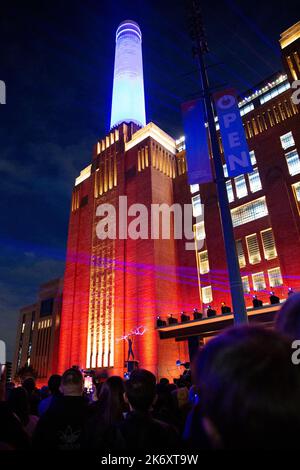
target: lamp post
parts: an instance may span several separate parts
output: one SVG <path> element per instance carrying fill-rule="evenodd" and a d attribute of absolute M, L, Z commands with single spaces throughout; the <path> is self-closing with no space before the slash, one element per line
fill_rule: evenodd
<path fill-rule="evenodd" d="M 215 172 L 217 190 L 221 220 L 227 263 L 234 318 L 235 324 L 244 324 L 248 322 L 243 289 L 235 242 L 234 233 L 225 180 L 221 155 L 220 153 L 211 94 L 204 56 L 208 51 L 208 47 L 204 31 L 200 4 L 200 0 L 189 0 L 189 11 L 190 31 L 191 37 L 194 43 L 194 53 L 198 60 L 199 69 L 208 125 Z"/>

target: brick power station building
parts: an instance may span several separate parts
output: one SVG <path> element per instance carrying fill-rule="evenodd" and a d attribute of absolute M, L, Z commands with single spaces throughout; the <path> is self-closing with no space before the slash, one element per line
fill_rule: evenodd
<path fill-rule="evenodd" d="M 91 162 L 80 174 L 73 189 L 64 280 L 57 370 L 61 372 L 75 364 L 85 369 L 109 368 L 113 373 L 123 375 L 128 345 L 120 338 L 141 325 L 146 333 L 134 338 L 134 355 L 142 367 L 150 369 L 159 376 L 173 377 L 179 375 L 175 360 L 188 361 L 191 348 L 233 322 L 232 314 L 220 315 L 221 302 L 231 305 L 222 234 L 215 183 L 189 187 L 183 137 L 176 141 L 153 123 L 145 124 L 140 28 L 133 22 L 123 22 L 117 32 L 111 131 L 95 144 Z M 226 178 L 226 165 L 224 171 L 235 233 L 237 251 L 250 320 L 271 323 L 277 307 L 268 306 L 270 289 L 282 300 L 286 298 L 289 288 L 298 289 L 300 285 L 300 180 L 300 128 L 299 107 L 292 99 L 292 82 L 300 78 L 300 22 L 280 36 L 284 70 L 262 83 L 253 91 L 242 96 L 239 104 L 254 169 L 253 173 L 230 179 Z M 118 234 L 120 222 L 126 211 L 119 197 L 127 196 L 127 206 L 138 203 L 150 208 L 152 204 L 188 204 L 192 201 L 194 216 L 199 215 L 204 204 L 204 221 L 194 226 L 195 234 L 203 243 L 201 250 L 186 250 L 185 241 L 172 236 L 167 238 L 131 239 Z M 100 239 L 97 232 L 99 209 L 104 204 L 112 204 L 116 210 L 117 238 Z M 182 310 L 192 317 L 194 307 L 205 313 L 203 319 L 157 326 L 157 316 L 166 319 L 171 312 L 178 319 Z M 251 309 L 254 293 L 265 303 L 260 311 Z M 218 312 L 215 318 L 205 318 L 208 304 Z M 133 208 L 127 223 L 138 215 Z"/>

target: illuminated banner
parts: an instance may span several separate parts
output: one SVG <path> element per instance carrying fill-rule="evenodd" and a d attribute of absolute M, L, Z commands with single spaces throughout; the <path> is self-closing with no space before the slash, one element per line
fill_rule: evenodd
<path fill-rule="evenodd" d="M 228 177 L 234 177 L 242 174 L 249 173 L 253 171 L 251 160 L 241 117 L 236 96 L 235 90 L 231 89 L 228 89 L 214 94 L 214 100 L 219 121 L 221 135 L 228 172 Z"/>
<path fill-rule="evenodd" d="M 212 181 L 212 174 L 209 154 L 207 130 L 205 126 L 206 119 L 205 118 L 204 105 L 203 100 L 194 100 L 182 104 L 182 108 L 184 128 L 186 151 L 186 155 L 188 171 L 188 178 L 189 184 L 198 184 L 210 182 Z"/>

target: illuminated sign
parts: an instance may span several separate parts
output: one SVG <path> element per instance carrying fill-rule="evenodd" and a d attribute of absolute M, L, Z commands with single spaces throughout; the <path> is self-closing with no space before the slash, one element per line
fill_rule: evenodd
<path fill-rule="evenodd" d="M 218 116 L 222 141 L 229 177 L 234 177 L 243 174 L 253 172 L 250 155 L 242 122 L 238 105 L 236 94 L 233 89 L 229 89 L 214 94 L 214 99 Z"/>
<path fill-rule="evenodd" d="M 188 181 L 190 185 L 195 184 L 207 183 L 212 181 L 212 174 L 209 154 L 207 130 L 205 126 L 206 121 L 205 116 L 203 100 L 194 100 L 184 103 L 182 107 L 185 137 L 186 155 L 188 171 Z"/>

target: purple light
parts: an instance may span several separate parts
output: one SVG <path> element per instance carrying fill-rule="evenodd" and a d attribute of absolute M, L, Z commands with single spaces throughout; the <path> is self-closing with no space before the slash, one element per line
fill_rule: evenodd
<path fill-rule="evenodd" d="M 146 123 L 143 74 L 142 51 L 141 42 L 142 44 L 142 35 L 138 24 L 130 20 L 126 20 L 119 25 L 116 34 L 116 42 L 114 72 L 113 92 L 111 118 L 111 129 L 123 122 L 134 122 L 143 127 Z"/>

